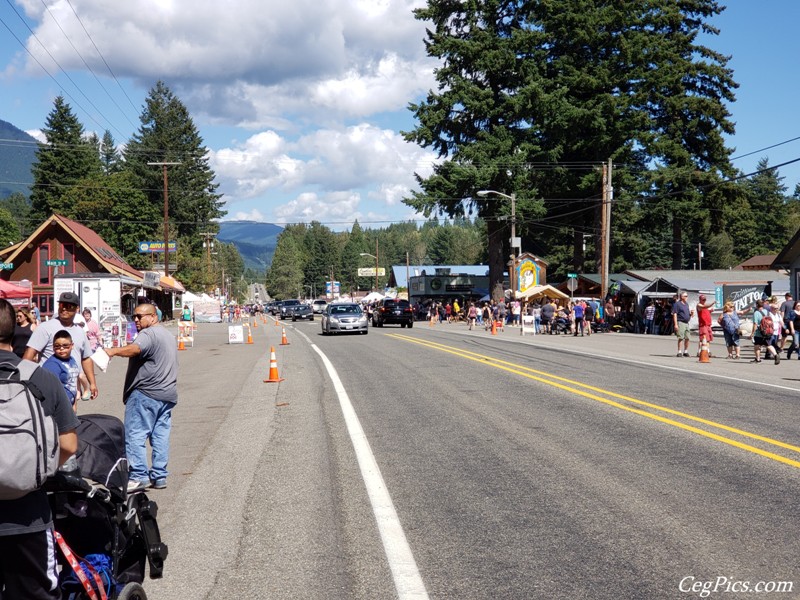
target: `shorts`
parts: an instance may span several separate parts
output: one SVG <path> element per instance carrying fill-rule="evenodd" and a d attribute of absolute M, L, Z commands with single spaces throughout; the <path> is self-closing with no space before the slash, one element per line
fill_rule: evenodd
<path fill-rule="evenodd" d="M 689 340 L 690 336 L 689 327 L 689 323 L 679 322 L 675 332 L 676 337 L 680 340 Z"/>
<path fill-rule="evenodd" d="M 713 341 L 713 334 L 711 326 L 704 326 L 699 328 L 698 333 L 699 337 L 703 337 L 709 342 Z"/>
<path fill-rule="evenodd" d="M 737 331 L 732 333 L 725 331 L 723 333 L 725 341 L 726 347 L 738 347 L 740 344 L 740 337 Z"/>

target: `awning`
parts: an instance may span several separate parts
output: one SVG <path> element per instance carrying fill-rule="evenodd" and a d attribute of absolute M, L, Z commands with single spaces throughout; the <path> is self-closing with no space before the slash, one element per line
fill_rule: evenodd
<path fill-rule="evenodd" d="M 525 299 L 532 300 L 547 297 L 553 299 L 569 300 L 569 296 L 552 286 L 548 285 L 541 285 L 537 286 L 533 286 L 525 290 L 524 293 L 516 292 L 516 299 Z"/>
<path fill-rule="evenodd" d="M 185 288 L 179 281 L 174 278 L 170 276 L 169 277 L 161 276 L 159 284 L 162 290 L 166 292 L 177 293 L 181 294 L 185 292 Z"/>

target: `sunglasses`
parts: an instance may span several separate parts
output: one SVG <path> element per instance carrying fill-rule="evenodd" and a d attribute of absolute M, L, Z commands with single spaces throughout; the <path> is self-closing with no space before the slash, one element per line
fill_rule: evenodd
<path fill-rule="evenodd" d="M 55 350 L 68 349 L 70 348 L 74 345 L 70 343 L 71 344 L 54 344 L 53 347 Z"/>
<path fill-rule="evenodd" d="M 138 319 L 142 319 L 142 318 L 147 316 L 151 316 L 156 313 L 135 313 L 131 316 L 134 320 Z"/>

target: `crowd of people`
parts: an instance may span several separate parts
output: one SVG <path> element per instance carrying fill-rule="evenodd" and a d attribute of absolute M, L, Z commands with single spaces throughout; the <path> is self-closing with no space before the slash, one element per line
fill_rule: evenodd
<path fill-rule="evenodd" d="M 591 335 L 595 331 L 608 330 L 612 325 L 616 325 L 618 310 L 611 299 L 604 305 L 598 298 L 589 298 L 567 301 L 545 297 L 531 301 L 510 300 L 466 301 L 462 304 L 457 301 L 430 301 L 425 304 L 418 302 L 413 306 L 415 314 L 428 321 L 430 325 L 464 322 L 468 324 L 470 329 L 481 327 L 489 331 L 493 324 L 497 327 L 521 327 L 523 316 L 532 316 L 535 332 L 545 334 L 571 334 L 575 336 Z"/>

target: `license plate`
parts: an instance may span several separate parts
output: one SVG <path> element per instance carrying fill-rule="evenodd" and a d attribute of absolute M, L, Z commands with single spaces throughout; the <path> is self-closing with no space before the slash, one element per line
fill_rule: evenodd
<path fill-rule="evenodd" d="M 345 325 L 344 328 L 347 329 L 351 329 L 354 327 L 351 325 Z"/>

